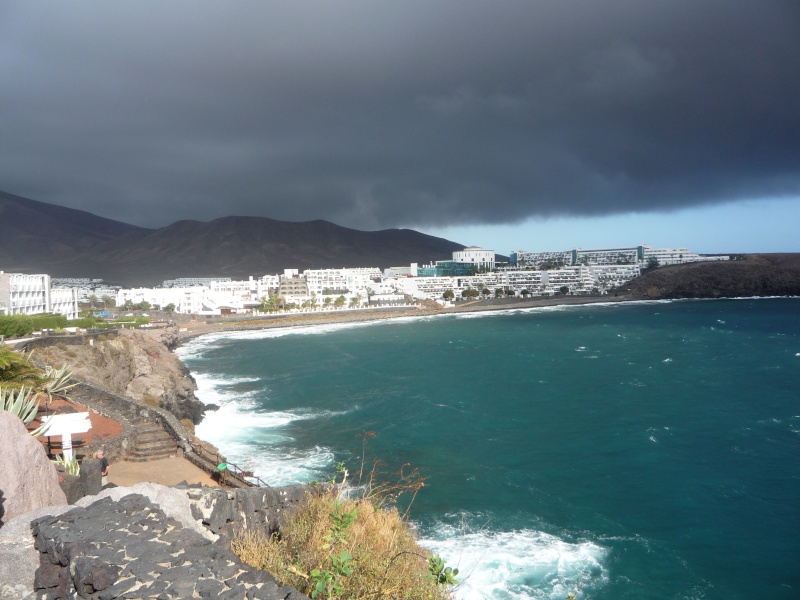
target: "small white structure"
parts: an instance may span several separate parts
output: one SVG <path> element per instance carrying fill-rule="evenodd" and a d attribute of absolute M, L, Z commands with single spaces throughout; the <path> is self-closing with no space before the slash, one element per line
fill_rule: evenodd
<path fill-rule="evenodd" d="M 49 437 L 58 436 L 62 436 L 62 448 L 63 458 L 66 462 L 72 460 L 73 455 L 72 448 L 72 434 L 85 433 L 91 429 L 91 424 L 88 411 L 87 412 L 77 413 L 50 416 L 43 419 L 43 424 L 48 425 L 45 434 Z"/>

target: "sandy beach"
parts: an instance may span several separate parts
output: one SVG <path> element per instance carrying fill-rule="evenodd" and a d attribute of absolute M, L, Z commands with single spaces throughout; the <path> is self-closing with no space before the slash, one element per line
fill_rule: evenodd
<path fill-rule="evenodd" d="M 252 316 L 235 315 L 223 317 L 180 319 L 178 321 L 180 343 L 204 335 L 226 331 L 238 331 L 320 325 L 338 323 L 375 321 L 410 317 L 476 313 L 480 312 L 514 310 L 559 306 L 567 306 L 647 300 L 648 298 L 630 295 L 618 296 L 556 296 L 550 297 L 493 299 L 463 302 L 451 307 L 441 307 L 430 301 L 423 305 L 408 307 L 386 307 L 363 309 L 325 310 L 310 312 Z"/>

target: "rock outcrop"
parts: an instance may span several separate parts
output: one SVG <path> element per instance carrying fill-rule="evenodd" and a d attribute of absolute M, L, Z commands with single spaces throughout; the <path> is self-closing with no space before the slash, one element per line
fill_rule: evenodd
<path fill-rule="evenodd" d="M 198 424 L 203 416 L 204 406 L 195 396 L 196 385 L 187 368 L 170 350 L 177 340 L 177 333 L 171 328 L 164 330 L 124 330 L 116 337 L 105 339 L 99 338 L 90 345 L 76 346 L 59 346 L 37 349 L 37 357 L 49 364 L 69 364 L 71 370 L 80 378 L 121 395 L 127 395 L 164 408 L 180 419 L 188 419 Z"/>
<path fill-rule="evenodd" d="M 307 598 L 292 588 L 279 586 L 270 574 L 245 565 L 223 544 L 213 543 L 202 535 L 167 516 L 161 508 L 142 495 L 130 494 L 115 502 L 108 497 L 95 502 L 86 508 L 77 508 L 58 516 L 41 518 L 32 523 L 35 546 L 41 554 L 41 564 L 35 575 L 35 587 L 38 597 L 47 599 L 78 598 L 96 599 L 162 597 L 241 598 L 271 600 L 302 600 Z"/>
<path fill-rule="evenodd" d="M 0 411 L 0 440 L 2 440 L 2 452 L 0 452 L 0 526 L 15 516 L 46 506 L 63 505 L 67 503 L 65 495 L 59 486 L 56 468 L 47 458 L 44 448 L 38 440 L 29 435 L 21 420 L 8 412 Z"/>
<path fill-rule="evenodd" d="M 235 490 L 189 486 L 168 487 L 150 483 L 143 483 L 129 488 L 108 488 L 96 496 L 83 498 L 74 505 L 45 508 L 18 516 L 0 531 L 0 600 L 28 598 L 117 598 L 166 597 L 263 598 L 269 600 L 302 600 L 307 598 L 292 588 L 278 586 L 270 574 L 247 567 L 229 551 L 230 536 L 242 529 L 272 533 L 279 530 L 284 518 L 305 497 L 307 486 L 279 488 Z"/>

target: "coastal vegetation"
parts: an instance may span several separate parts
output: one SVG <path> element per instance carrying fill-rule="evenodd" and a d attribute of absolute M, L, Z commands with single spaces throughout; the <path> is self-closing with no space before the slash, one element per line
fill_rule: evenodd
<path fill-rule="evenodd" d="M 71 375 L 66 365 L 59 368 L 45 366 L 43 372 L 34 365 L 29 354 L 18 353 L 0 343 L 0 410 L 8 412 L 18 417 L 26 427 L 31 424 L 37 416 L 41 398 L 49 404 L 55 396 L 63 396 L 76 384 L 70 383 Z M 44 434 L 46 428 L 44 424 L 30 433 L 36 437 Z"/>
<path fill-rule="evenodd" d="M 43 313 L 32 315 L 0 315 L 0 336 L 10 337 L 22 337 L 30 335 L 33 331 L 50 330 L 57 332 L 63 332 L 67 327 L 88 328 L 116 328 L 122 326 L 139 326 L 149 323 L 149 318 L 144 316 L 112 318 L 104 318 L 88 315 L 78 319 L 69 320 L 63 315 Z"/>
<path fill-rule="evenodd" d="M 424 486 L 424 481 L 417 470 L 402 469 L 394 483 L 378 483 L 380 463 L 376 461 L 365 475 L 363 456 L 353 488 L 347 482 L 348 472 L 341 463 L 336 468 L 341 481 L 334 477 L 329 485 L 316 485 L 303 504 L 286 520 L 279 533 L 270 538 L 251 532 L 242 532 L 232 541 L 232 549 L 245 563 L 273 574 L 281 585 L 290 585 L 316 599 L 350 600 L 372 598 L 452 600 L 452 587 L 457 584 L 458 569 L 447 567 L 442 559 L 420 547 L 408 522 L 409 509 L 417 492 Z M 408 506 L 402 513 L 396 503 L 403 493 L 411 496 Z M 364 440 L 373 434 L 364 432 Z"/>

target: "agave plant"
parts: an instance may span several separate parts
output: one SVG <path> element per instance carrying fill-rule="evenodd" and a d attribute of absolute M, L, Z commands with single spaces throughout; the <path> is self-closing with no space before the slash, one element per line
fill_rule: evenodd
<path fill-rule="evenodd" d="M 37 414 L 39 406 L 39 402 L 38 393 L 32 388 L 27 388 L 23 387 L 18 389 L 0 387 L 0 410 L 6 411 L 20 418 L 26 427 L 33 421 Z M 49 427 L 49 423 L 42 425 L 30 433 L 33 437 L 39 437 L 45 433 Z"/>
<path fill-rule="evenodd" d="M 45 367 L 44 383 L 40 386 L 42 391 L 47 397 L 48 404 L 51 402 L 54 395 L 65 396 L 66 392 L 79 384 L 75 383 L 68 383 L 72 377 L 72 373 L 68 371 L 67 365 L 65 364 L 60 368 L 56 368 L 49 365 Z"/>
<path fill-rule="evenodd" d="M 39 406 L 38 397 L 33 388 L 22 387 L 18 389 L 5 388 L 0 388 L 0 409 L 9 412 L 21 419 L 26 426 L 30 424 L 36 416 Z"/>

